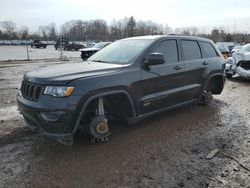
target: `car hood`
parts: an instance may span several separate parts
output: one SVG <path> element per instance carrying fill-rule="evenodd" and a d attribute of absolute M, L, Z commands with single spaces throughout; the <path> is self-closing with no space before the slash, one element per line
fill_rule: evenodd
<path fill-rule="evenodd" d="M 250 60 L 250 52 L 236 52 L 231 55 L 236 59 L 236 63 L 237 61 L 246 60 Z"/>
<path fill-rule="evenodd" d="M 101 49 L 99 48 L 86 48 L 79 50 L 82 52 L 95 51 L 99 51 Z"/>
<path fill-rule="evenodd" d="M 92 62 L 85 62 L 81 63 L 75 63 L 59 65 L 42 68 L 33 71 L 25 74 L 24 79 L 25 80 L 29 82 L 41 84 L 63 85 L 65 85 L 69 82 L 76 79 L 83 78 L 91 77 L 100 75 L 109 74 L 115 72 L 120 71 L 124 65 L 110 64 L 106 63 Z"/>

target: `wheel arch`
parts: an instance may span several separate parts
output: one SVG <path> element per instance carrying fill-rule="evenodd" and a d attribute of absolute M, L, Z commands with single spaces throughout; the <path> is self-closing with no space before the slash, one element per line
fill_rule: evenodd
<path fill-rule="evenodd" d="M 223 90 L 225 81 L 225 76 L 223 74 L 219 73 L 215 74 L 210 75 L 203 89 L 204 92 L 208 87 L 212 92 L 212 93 L 216 95 L 220 94 Z"/>
<path fill-rule="evenodd" d="M 131 111 L 132 118 L 134 118 L 136 117 L 136 113 L 134 105 L 132 100 L 130 96 L 127 91 L 121 90 L 116 90 L 114 91 L 109 91 L 101 93 L 95 94 L 87 98 L 82 106 L 79 114 L 76 121 L 75 126 L 74 124 L 73 135 L 76 132 L 84 115 L 84 113 L 90 103 L 95 100 L 99 98 L 100 97 L 105 97 L 120 94 L 125 96 L 128 102 L 129 106 L 129 107 Z"/>

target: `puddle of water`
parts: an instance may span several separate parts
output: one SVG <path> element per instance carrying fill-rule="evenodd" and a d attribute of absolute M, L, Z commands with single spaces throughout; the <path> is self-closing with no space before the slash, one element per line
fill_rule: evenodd
<path fill-rule="evenodd" d="M 7 120 L 20 119 L 22 117 L 18 110 L 17 111 L 17 106 L 7 106 L 9 107 L 0 108 L 0 120 Z"/>

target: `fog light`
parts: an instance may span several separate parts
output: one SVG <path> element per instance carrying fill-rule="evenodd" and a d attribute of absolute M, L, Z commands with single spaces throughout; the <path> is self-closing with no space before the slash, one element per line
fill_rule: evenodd
<path fill-rule="evenodd" d="M 56 112 L 44 112 L 40 113 L 42 118 L 46 121 L 53 121 L 54 122 L 58 120 L 60 116 L 64 114 L 66 112 L 58 111 Z"/>

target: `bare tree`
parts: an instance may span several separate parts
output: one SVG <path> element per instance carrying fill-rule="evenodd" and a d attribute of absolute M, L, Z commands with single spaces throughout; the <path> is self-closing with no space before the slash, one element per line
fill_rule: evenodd
<path fill-rule="evenodd" d="M 220 38 L 220 33 L 218 29 L 213 29 L 211 33 L 211 38 L 214 42 L 218 42 Z"/>
<path fill-rule="evenodd" d="M 127 29 L 128 37 L 131 37 L 135 35 L 136 29 L 136 22 L 133 16 L 131 16 L 128 21 L 127 24 Z"/>
<path fill-rule="evenodd" d="M 0 31 L 0 39 L 3 39 L 3 34 L 1 30 Z"/>
<path fill-rule="evenodd" d="M 164 30 L 164 34 L 168 34 L 173 32 L 173 29 L 167 24 L 166 23 Z"/>
<path fill-rule="evenodd" d="M 38 28 L 39 35 L 41 35 L 44 40 L 47 40 L 48 38 L 48 27 L 45 25 L 40 25 Z"/>
<path fill-rule="evenodd" d="M 29 28 L 26 26 L 21 26 L 18 32 L 19 38 L 23 39 L 27 39 L 29 35 Z"/>
<path fill-rule="evenodd" d="M 48 39 L 51 40 L 56 40 L 57 36 L 56 31 L 56 24 L 54 23 L 52 23 L 47 26 L 48 34 Z"/>
<path fill-rule="evenodd" d="M 110 28 L 109 32 L 110 36 L 112 39 L 113 40 L 122 38 L 122 32 L 121 23 L 115 20 L 113 20 L 110 25 Z"/>
<path fill-rule="evenodd" d="M 16 24 L 12 21 L 4 21 L 1 23 L 2 27 L 9 38 L 12 38 L 14 36 L 16 28 Z"/>

